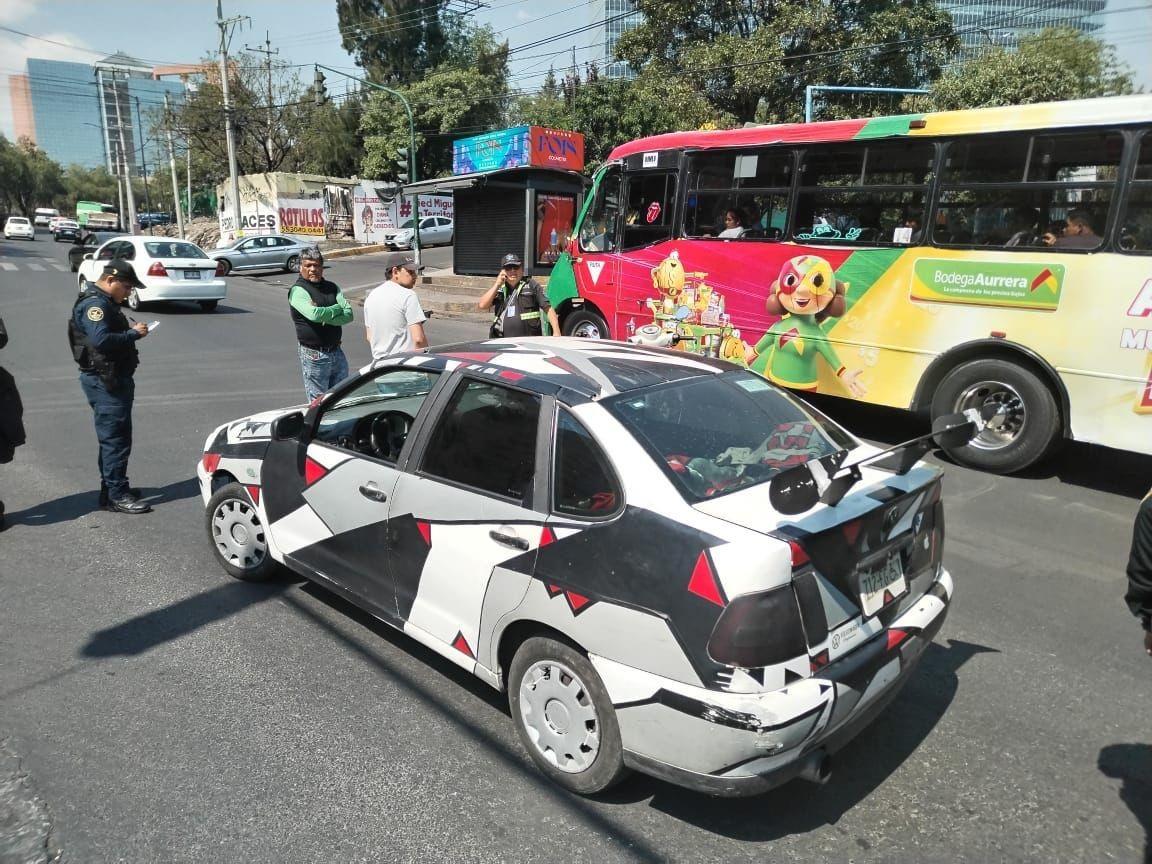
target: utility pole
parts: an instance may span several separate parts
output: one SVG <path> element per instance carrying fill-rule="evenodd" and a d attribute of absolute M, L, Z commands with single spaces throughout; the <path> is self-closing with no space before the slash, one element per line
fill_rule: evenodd
<path fill-rule="evenodd" d="M 138 135 L 140 144 L 141 164 L 143 173 L 146 201 L 146 205 L 149 216 L 149 234 L 154 236 L 154 225 L 155 213 L 151 205 L 150 196 L 148 173 L 146 162 L 144 130 L 141 115 L 139 97 L 134 97 L 136 105 L 137 125 Z"/>
<path fill-rule="evenodd" d="M 169 93 L 165 92 L 164 97 L 168 153 L 173 195 L 173 202 L 178 224 L 179 235 L 182 239 L 186 239 L 185 223 L 182 207 L 179 200 L 179 188 L 174 151 L 171 123 L 171 110 Z"/>
<path fill-rule="evenodd" d="M 241 231 L 241 222 L 237 165 L 232 114 L 229 95 L 228 70 L 228 45 L 233 27 L 247 18 L 247 16 L 237 16 L 227 19 L 223 19 L 222 0 L 217 0 L 217 25 L 220 30 L 220 62 L 222 95 L 229 166 L 231 195 L 232 199 L 232 215 L 234 230 L 238 235 Z"/>
<path fill-rule="evenodd" d="M 186 140 L 185 144 L 186 150 L 186 196 L 187 216 L 190 224 L 193 217 L 192 192 L 191 175 L 191 153 L 190 140 Z"/>
<path fill-rule="evenodd" d="M 136 210 L 134 192 L 131 181 L 131 171 L 127 161 L 127 150 L 124 138 L 124 131 L 119 92 L 116 86 L 117 76 L 113 69 L 113 97 L 115 102 L 119 145 L 119 154 L 122 165 L 129 219 L 127 232 L 135 234 L 137 226 Z"/>
<path fill-rule="evenodd" d="M 245 49 L 252 52 L 264 54 L 266 58 L 267 90 L 267 123 L 266 146 L 267 160 L 271 164 L 273 152 L 273 141 L 274 119 L 273 98 L 272 55 L 279 55 L 279 49 L 271 49 L 270 36 L 266 30 L 265 48 L 254 48 L 246 45 Z"/>

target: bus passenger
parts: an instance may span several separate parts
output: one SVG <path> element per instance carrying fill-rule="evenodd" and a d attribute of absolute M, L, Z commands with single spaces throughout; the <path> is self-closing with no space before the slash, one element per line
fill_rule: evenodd
<path fill-rule="evenodd" d="M 1009 229 L 1013 232 L 1003 246 L 1010 248 L 1021 246 L 1033 246 L 1035 239 L 1035 230 L 1039 223 L 1039 211 L 1026 207 L 1021 207 L 1013 210 Z"/>
<path fill-rule="evenodd" d="M 725 211 L 724 222 L 725 228 L 717 235 L 721 238 L 738 238 L 744 235 L 744 228 L 741 223 L 740 213 L 734 209 L 729 209 Z"/>
<path fill-rule="evenodd" d="M 1090 223 L 1089 214 L 1083 210 L 1073 210 L 1068 213 L 1067 226 L 1062 236 L 1056 239 L 1053 245 L 1057 248 L 1094 249 L 1100 245 L 1101 239 L 1094 231 Z"/>

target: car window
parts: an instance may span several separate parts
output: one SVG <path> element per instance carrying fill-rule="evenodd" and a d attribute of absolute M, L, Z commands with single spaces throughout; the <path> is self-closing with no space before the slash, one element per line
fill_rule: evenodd
<path fill-rule="evenodd" d="M 619 510 L 623 503 L 620 487 L 600 446 L 580 422 L 568 410 L 562 410 L 558 416 L 554 453 L 553 510 L 557 513 L 579 517 L 596 518 L 608 516 Z"/>
<path fill-rule="evenodd" d="M 538 396 L 483 381 L 466 379 L 460 383 L 432 432 L 421 469 L 425 474 L 497 495 L 522 501 L 530 490 L 535 471 L 535 442 L 541 402 Z"/>
<path fill-rule="evenodd" d="M 689 501 L 702 500 L 767 481 L 782 470 L 807 461 L 858 446 L 850 436 L 818 412 L 756 374 L 742 370 L 683 381 L 634 393 L 625 393 L 602 403 L 620 420 L 670 476 Z"/>
<path fill-rule="evenodd" d="M 318 419 L 314 439 L 338 448 L 391 462 L 396 461 L 418 412 L 438 379 L 439 373 L 420 370 L 391 368 L 370 376 L 323 409 Z"/>
<path fill-rule="evenodd" d="M 148 255 L 154 258 L 201 258 L 206 259 L 207 255 L 194 244 L 182 242 L 146 242 L 144 246 Z"/>

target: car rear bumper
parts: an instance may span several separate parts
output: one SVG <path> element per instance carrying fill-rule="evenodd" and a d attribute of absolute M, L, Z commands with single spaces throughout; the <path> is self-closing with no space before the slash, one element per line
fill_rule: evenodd
<path fill-rule="evenodd" d="M 842 749 L 888 705 L 911 676 L 923 653 L 945 621 L 951 600 L 952 580 L 943 569 L 928 593 L 870 641 L 820 670 L 818 675 L 797 680 L 781 688 L 761 693 L 738 693 L 687 686 L 632 669 L 593 657 L 610 694 L 626 694 L 621 702 L 613 695 L 627 764 L 637 770 L 707 794 L 732 797 L 761 794 L 798 776 L 809 762 Z M 887 635 L 894 628 L 911 633 L 901 644 L 890 647 Z M 638 700 L 637 693 L 652 693 Z"/>
<path fill-rule="evenodd" d="M 199 281 L 194 280 L 182 281 L 158 280 L 154 283 L 146 282 L 145 286 L 139 290 L 141 300 L 147 301 L 168 300 L 218 300 L 226 297 L 227 283 L 222 279 L 208 279 Z"/>

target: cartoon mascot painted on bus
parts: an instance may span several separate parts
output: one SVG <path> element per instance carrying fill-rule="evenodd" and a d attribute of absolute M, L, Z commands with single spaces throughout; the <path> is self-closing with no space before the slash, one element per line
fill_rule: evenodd
<path fill-rule="evenodd" d="M 860 379 L 861 370 L 849 370 L 842 364 L 820 323 L 830 317 L 841 317 L 845 312 L 847 283 L 836 280 L 831 265 L 820 256 L 802 255 L 784 263 L 778 278 L 772 284 L 766 302 L 766 310 L 771 314 L 782 316 L 746 354 L 746 364 L 781 386 L 802 391 L 816 391 L 818 382 L 816 357 L 821 354 L 852 396 L 860 399 L 868 392 Z"/>

